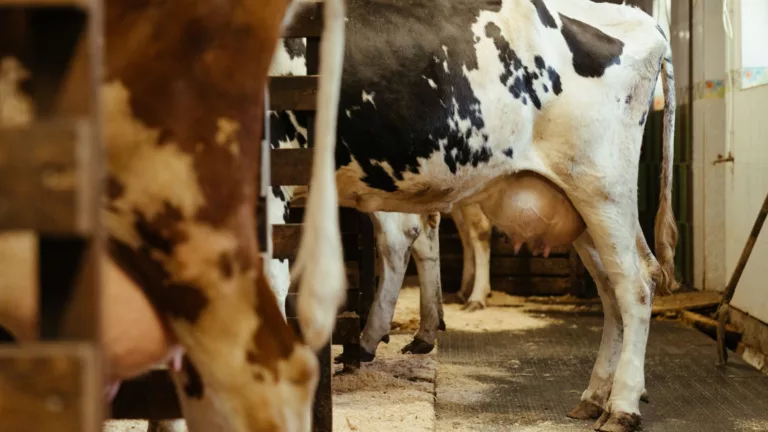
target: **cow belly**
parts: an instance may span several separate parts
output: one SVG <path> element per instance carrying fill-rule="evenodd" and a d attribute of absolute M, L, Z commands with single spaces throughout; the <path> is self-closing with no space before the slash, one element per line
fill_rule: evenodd
<path fill-rule="evenodd" d="M 582 218 L 562 190 L 547 179 L 533 173 L 523 173 L 511 177 L 499 185 L 481 204 L 482 210 L 494 224 L 513 240 L 516 251 L 525 243 L 534 254 L 542 253 L 547 257 L 552 247 L 569 245 L 584 232 L 586 226 Z"/>
<path fill-rule="evenodd" d="M 112 261 L 106 260 L 104 264 L 103 309 L 104 352 L 107 363 L 107 379 L 111 381 L 133 377 L 145 371 L 153 365 L 167 358 L 176 343 L 142 292 Z M 0 283 L 0 325 L 6 328 L 21 342 L 33 341 L 36 337 L 38 324 L 37 320 L 36 269 L 36 238 L 31 232 L 0 233 Z"/>

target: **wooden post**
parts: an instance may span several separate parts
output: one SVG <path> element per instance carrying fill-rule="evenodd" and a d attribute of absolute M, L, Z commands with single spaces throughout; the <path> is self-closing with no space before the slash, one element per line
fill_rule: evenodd
<path fill-rule="evenodd" d="M 375 262 L 376 258 L 376 248 L 372 222 L 369 215 L 365 214 L 359 214 L 359 286 L 360 294 L 358 310 L 360 317 L 360 326 L 361 330 L 365 327 L 368 318 L 368 314 L 372 305 L 375 291 L 377 286 Z"/>
<path fill-rule="evenodd" d="M 99 89 L 103 59 L 101 41 L 103 37 L 101 1 L 0 0 L 0 22 L 7 24 L 0 27 L 0 40 L 14 40 L 12 55 L 30 75 L 27 89 L 32 101 L 34 116 L 21 123 L 10 125 L 0 121 L 0 230 L 35 231 L 38 235 L 39 317 L 41 342 L 20 347 L 8 346 L 0 348 L 0 416 L 3 432 L 28 431 L 100 431 L 103 415 L 100 310 L 100 268 L 104 246 L 100 207 L 103 189 L 103 149 L 100 132 Z"/>

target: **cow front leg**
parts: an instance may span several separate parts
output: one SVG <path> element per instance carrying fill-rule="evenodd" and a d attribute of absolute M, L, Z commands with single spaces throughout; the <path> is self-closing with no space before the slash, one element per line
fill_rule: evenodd
<path fill-rule="evenodd" d="M 413 341 L 408 344 L 402 349 L 402 353 L 427 354 L 433 350 L 438 330 L 445 330 L 441 297 L 439 233 L 440 213 L 422 216 L 422 232 L 413 244 L 413 255 L 420 281 L 420 326 L 414 337 Z"/>
<path fill-rule="evenodd" d="M 644 364 L 651 314 L 652 281 L 643 270 L 645 265 L 641 260 L 641 252 L 638 248 L 635 229 L 637 222 L 635 196 L 622 195 L 601 203 L 592 202 L 587 211 L 582 213 L 615 296 L 622 323 L 623 335 L 621 349 L 605 411 L 595 425 L 597 430 L 605 432 L 625 432 L 638 430 L 641 422 L 639 403 L 645 392 L 645 381 Z"/>
<path fill-rule="evenodd" d="M 366 362 L 373 360 L 378 345 L 384 338 L 388 337 L 397 301 L 411 253 L 412 245 L 421 232 L 421 221 L 419 215 L 387 212 L 375 212 L 371 214 L 379 259 L 377 261 L 379 277 L 379 282 L 369 314 L 367 322 L 361 336 L 361 361 Z"/>
<path fill-rule="evenodd" d="M 583 393 L 579 405 L 569 412 L 568 416 L 575 419 L 598 419 L 603 413 L 610 394 L 622 344 L 622 323 L 618 305 L 604 267 L 592 239 L 587 231 L 573 245 L 585 266 L 594 280 L 602 303 L 604 315 L 604 323 L 601 341 L 597 359 L 594 365 L 588 387 Z"/>
<path fill-rule="evenodd" d="M 472 292 L 465 305 L 463 310 L 474 311 L 486 308 L 486 300 L 490 294 L 490 243 L 492 230 L 492 226 L 489 220 L 482 211 L 480 205 L 474 204 L 463 207 L 461 210 L 464 214 L 464 220 L 467 225 L 467 229 L 469 236 L 469 242 L 473 251 L 474 265 L 474 278 Z"/>

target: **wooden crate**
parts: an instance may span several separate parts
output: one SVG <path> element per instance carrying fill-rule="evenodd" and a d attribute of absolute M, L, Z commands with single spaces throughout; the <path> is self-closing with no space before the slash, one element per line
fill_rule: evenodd
<path fill-rule="evenodd" d="M 99 140 L 98 93 L 103 57 L 100 44 L 102 37 L 102 5 L 100 1 L 30 0 L 0 0 L 0 41 L 32 76 L 24 86 L 33 106 L 34 116 L 12 125 L 0 120 L 0 231 L 26 230 L 35 232 L 38 238 L 39 343 L 16 346 L 8 344 L 0 347 L 0 431 L 100 431 L 103 414 L 102 376 L 100 338 L 100 278 L 99 269 L 104 246 L 99 204 L 102 196 L 102 144 Z"/>

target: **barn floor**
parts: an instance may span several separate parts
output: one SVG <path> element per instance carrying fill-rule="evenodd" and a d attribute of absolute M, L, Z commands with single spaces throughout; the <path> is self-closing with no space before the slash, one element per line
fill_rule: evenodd
<path fill-rule="evenodd" d="M 517 332 L 505 331 L 476 334 L 458 331 L 444 333 L 439 339 L 436 416 L 438 431 L 591 431 L 592 422 L 570 420 L 564 415 L 575 406 L 588 381 L 600 340 L 602 318 L 567 316 L 546 327 Z M 716 351 L 713 341 L 701 333 L 673 321 L 652 321 L 646 363 L 646 381 L 651 403 L 641 405 L 645 430 L 685 432 L 768 431 L 768 377 L 733 356 L 725 369 L 715 367 Z M 484 389 L 471 397 L 464 396 L 455 375 L 479 385 Z"/>
<path fill-rule="evenodd" d="M 528 310 L 519 299 L 510 297 L 493 302 L 507 305 L 472 313 L 462 312 L 457 305 L 446 305 L 447 332 L 440 334 L 437 350 L 428 356 L 402 356 L 398 351 L 409 339 L 418 324 L 418 290 L 405 287 L 398 303 L 390 345 L 381 344 L 377 359 L 354 374 L 334 377 L 334 431 L 462 432 L 487 431 L 555 432 L 592 430 L 592 422 L 567 419 L 565 415 L 577 402 L 587 383 L 599 344 L 602 325 L 602 317 L 569 314 L 546 315 Z M 685 432 L 768 431 L 768 378 L 733 355 L 724 369 L 716 368 L 714 342 L 706 336 L 675 321 L 653 320 L 647 354 L 647 385 L 651 404 L 642 404 L 645 430 Z"/>
<path fill-rule="evenodd" d="M 592 422 L 567 419 L 565 415 L 577 402 L 588 381 L 600 340 L 603 318 L 571 312 L 594 313 L 593 306 L 558 307 L 561 313 L 555 314 L 541 305 L 494 292 L 490 307 L 481 311 L 467 313 L 454 304 L 444 305 L 448 331 L 440 334 L 437 349 L 427 356 L 404 355 L 399 352 L 418 327 L 419 289 L 408 287 L 401 292 L 392 326 L 390 344 L 380 344 L 376 359 L 353 373 L 340 373 L 341 366 L 335 366 L 334 385 L 334 432 L 496 432 L 500 431 L 543 432 L 591 431 Z M 647 384 L 651 404 L 641 404 L 645 431 L 680 432 L 768 431 L 768 377 L 732 355 L 727 367 L 720 369 L 714 365 L 716 353 L 713 341 L 705 335 L 674 321 L 653 320 L 646 361 Z M 146 432 L 146 422 L 115 421 L 107 425 L 105 432 Z M 335 356 L 342 347 L 334 347 Z"/>

